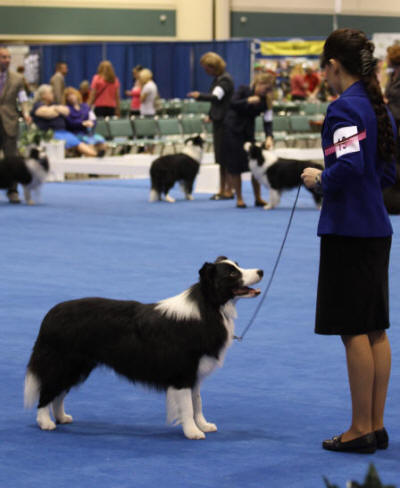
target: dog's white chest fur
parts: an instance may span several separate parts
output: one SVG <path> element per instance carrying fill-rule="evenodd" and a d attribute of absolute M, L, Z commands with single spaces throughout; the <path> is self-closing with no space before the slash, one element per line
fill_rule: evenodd
<path fill-rule="evenodd" d="M 219 353 L 219 358 L 213 358 L 209 356 L 204 356 L 200 361 L 198 371 L 198 381 L 201 382 L 204 378 L 208 376 L 218 367 L 222 367 L 225 358 L 226 352 L 232 343 L 234 335 L 234 320 L 237 316 L 236 308 L 234 302 L 230 301 L 222 307 L 220 310 L 227 333 L 227 341 Z"/>
<path fill-rule="evenodd" d="M 257 180 L 261 184 L 268 188 L 270 188 L 269 180 L 268 179 L 266 173 L 269 167 L 273 165 L 278 159 L 277 155 L 271 151 L 263 151 L 264 162 L 262 165 L 258 165 L 257 159 L 249 159 L 249 167 L 253 175 Z"/>

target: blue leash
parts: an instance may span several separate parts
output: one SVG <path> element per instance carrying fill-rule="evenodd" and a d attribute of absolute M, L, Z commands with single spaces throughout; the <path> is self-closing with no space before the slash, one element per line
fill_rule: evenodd
<path fill-rule="evenodd" d="M 276 260 L 268 283 L 266 288 L 249 322 L 240 336 L 233 336 L 237 341 L 241 342 L 248 331 L 253 324 L 255 319 L 259 312 L 266 298 L 270 288 L 277 268 L 279 263 L 286 240 L 288 235 L 294 214 L 298 199 L 301 188 L 301 183 L 298 188 L 296 196 L 291 212 L 283 240 Z"/>

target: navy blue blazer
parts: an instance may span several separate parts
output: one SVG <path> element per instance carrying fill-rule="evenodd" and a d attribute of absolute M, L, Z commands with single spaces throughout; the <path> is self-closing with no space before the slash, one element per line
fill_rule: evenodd
<path fill-rule="evenodd" d="M 395 182 L 395 161 L 386 163 L 379 158 L 377 143 L 377 119 L 363 84 L 360 80 L 350 86 L 340 97 L 329 105 L 322 132 L 322 146 L 324 151 L 325 169 L 322 174 L 323 203 L 318 228 L 318 235 L 331 234 L 358 237 L 386 237 L 391 235 L 393 231 L 383 199 L 382 188 Z M 396 135 L 396 126 L 390 113 L 394 135 Z"/>

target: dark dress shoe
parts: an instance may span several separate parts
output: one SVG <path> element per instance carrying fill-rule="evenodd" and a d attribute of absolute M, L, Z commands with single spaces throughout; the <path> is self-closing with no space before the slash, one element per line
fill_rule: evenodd
<path fill-rule="evenodd" d="M 389 437 L 387 432 L 385 428 L 382 428 L 382 429 L 375 431 L 376 440 L 378 449 L 387 449 L 389 444 Z"/>
<path fill-rule="evenodd" d="M 367 454 L 371 454 L 375 452 L 377 448 L 377 442 L 376 437 L 374 432 L 365 435 L 354 439 L 349 441 L 343 442 L 341 440 L 342 435 L 336 436 L 331 439 L 323 441 L 322 446 L 324 449 L 333 451 L 342 452 L 349 452 Z"/>
<path fill-rule="evenodd" d="M 244 209 L 248 207 L 247 206 L 245 203 L 240 203 L 236 205 L 236 208 Z"/>
<path fill-rule="evenodd" d="M 254 204 L 255 207 L 263 207 L 268 204 L 268 202 L 262 201 L 258 201 L 256 200 Z"/>

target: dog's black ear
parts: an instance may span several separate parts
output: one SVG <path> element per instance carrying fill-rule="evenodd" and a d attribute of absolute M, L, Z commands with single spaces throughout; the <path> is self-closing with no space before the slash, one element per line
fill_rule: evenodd
<path fill-rule="evenodd" d="M 201 283 L 207 283 L 211 282 L 214 276 L 216 268 L 216 265 L 213 263 L 206 262 L 199 271 L 200 279 Z"/>
<path fill-rule="evenodd" d="M 30 158 L 35 159 L 39 159 L 39 149 L 37 148 L 31 148 L 30 151 Z"/>
<path fill-rule="evenodd" d="M 220 262 L 229 259 L 225 256 L 220 256 L 216 258 L 215 263 L 219 263 Z"/>

